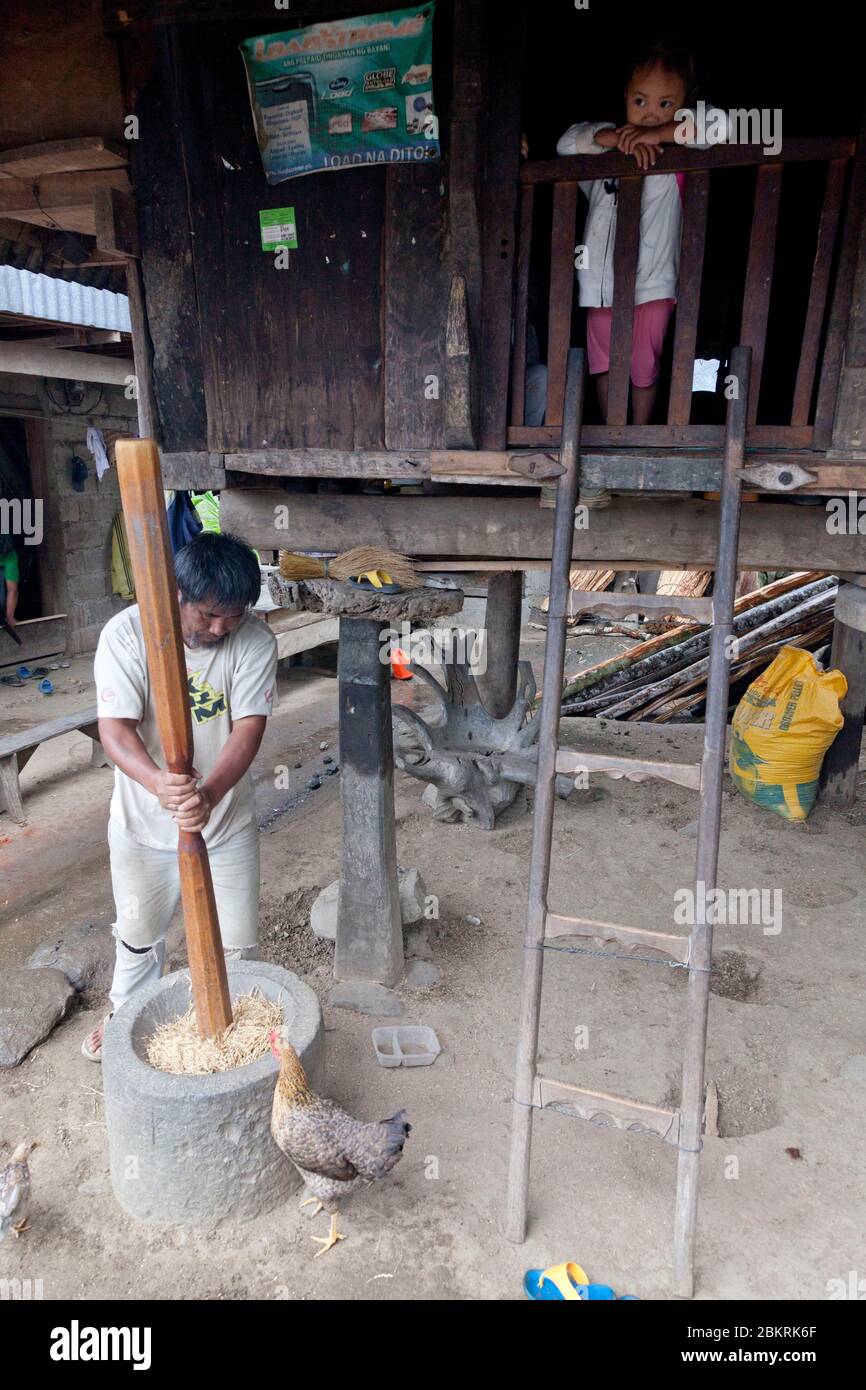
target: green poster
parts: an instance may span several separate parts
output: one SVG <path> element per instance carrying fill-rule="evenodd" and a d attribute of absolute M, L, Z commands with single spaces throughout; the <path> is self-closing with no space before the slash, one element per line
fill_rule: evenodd
<path fill-rule="evenodd" d="M 432 72 L 432 31 L 435 5 L 431 2 L 420 7 L 325 23 L 245 40 L 241 44 L 259 147 L 269 185 L 319 170 L 439 158 L 438 122 L 434 112 Z"/>

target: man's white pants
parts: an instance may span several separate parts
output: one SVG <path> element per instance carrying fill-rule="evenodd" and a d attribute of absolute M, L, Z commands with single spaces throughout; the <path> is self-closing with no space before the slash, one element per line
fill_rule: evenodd
<path fill-rule="evenodd" d="M 112 884 L 117 918 L 112 929 L 116 940 L 116 961 L 110 996 L 113 1011 L 119 1009 L 136 990 L 160 978 L 165 960 L 165 937 L 181 897 L 177 852 L 151 848 L 135 839 L 110 819 L 108 835 Z M 216 847 L 208 850 L 221 937 L 227 959 L 256 959 L 260 885 L 259 833 L 255 822 Z"/>

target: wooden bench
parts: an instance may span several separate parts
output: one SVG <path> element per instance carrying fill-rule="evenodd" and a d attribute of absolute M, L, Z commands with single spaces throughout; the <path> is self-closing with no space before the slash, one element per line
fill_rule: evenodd
<path fill-rule="evenodd" d="M 19 774 L 41 743 L 64 734 L 79 730 L 92 739 L 91 766 L 114 766 L 99 743 L 96 704 L 89 707 L 19 731 L 0 736 L 0 812 L 4 809 L 20 824 L 25 823 L 19 780 Z M 298 613 L 275 609 L 268 622 L 277 639 L 279 660 L 328 642 L 339 640 L 339 619 L 306 612 Z"/>
<path fill-rule="evenodd" d="M 88 707 L 4 736 L 0 737 L 0 810 L 5 808 L 13 819 L 20 824 L 25 823 L 19 779 L 19 774 L 41 743 L 59 736 L 79 730 L 92 739 L 91 766 L 114 766 L 100 745 L 97 718 L 97 708 L 95 704 Z"/>
<path fill-rule="evenodd" d="M 279 661 L 323 644 L 339 640 L 339 619 L 312 612 L 285 613 L 281 610 L 276 610 L 277 616 L 267 623 L 276 636 Z"/>

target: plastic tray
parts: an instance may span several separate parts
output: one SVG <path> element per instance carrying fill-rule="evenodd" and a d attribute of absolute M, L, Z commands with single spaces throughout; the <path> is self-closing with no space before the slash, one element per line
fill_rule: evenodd
<path fill-rule="evenodd" d="M 442 1050 L 436 1032 L 428 1026 L 398 1026 L 394 1025 L 374 1028 L 371 1035 L 378 1062 L 384 1067 L 432 1065 Z"/>

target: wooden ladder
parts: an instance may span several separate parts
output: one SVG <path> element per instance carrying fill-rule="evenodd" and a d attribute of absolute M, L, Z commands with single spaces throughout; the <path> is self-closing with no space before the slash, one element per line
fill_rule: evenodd
<path fill-rule="evenodd" d="M 674 1244 L 674 1280 L 677 1294 L 691 1298 L 694 1285 L 694 1256 L 713 923 L 706 921 L 705 905 L 717 875 L 739 525 L 741 484 L 752 350 L 741 346 L 733 351 L 729 370 L 737 384 L 738 398 L 729 401 L 726 427 L 717 558 L 713 599 L 664 598 L 664 611 L 712 624 L 702 762 L 690 765 L 578 752 L 557 748 L 568 614 L 580 611 L 655 611 L 659 603 L 636 594 L 573 593 L 569 588 L 575 507 L 579 486 L 579 454 L 584 386 L 584 352 L 569 350 L 561 454 L 564 469 L 557 484 L 531 854 L 509 1168 L 506 1235 L 517 1244 L 525 1238 L 533 1112 L 553 1103 L 567 1108 L 579 1118 L 661 1138 L 679 1149 Z M 544 954 L 549 944 L 565 936 L 598 938 L 625 947 L 652 947 L 688 970 L 687 1013 L 680 1108 L 673 1110 L 591 1090 L 538 1075 L 536 1067 Z M 556 775 L 587 770 L 640 782 L 654 776 L 700 792 L 696 871 L 696 923 L 687 936 L 570 916 L 548 910 L 548 895 Z"/>

